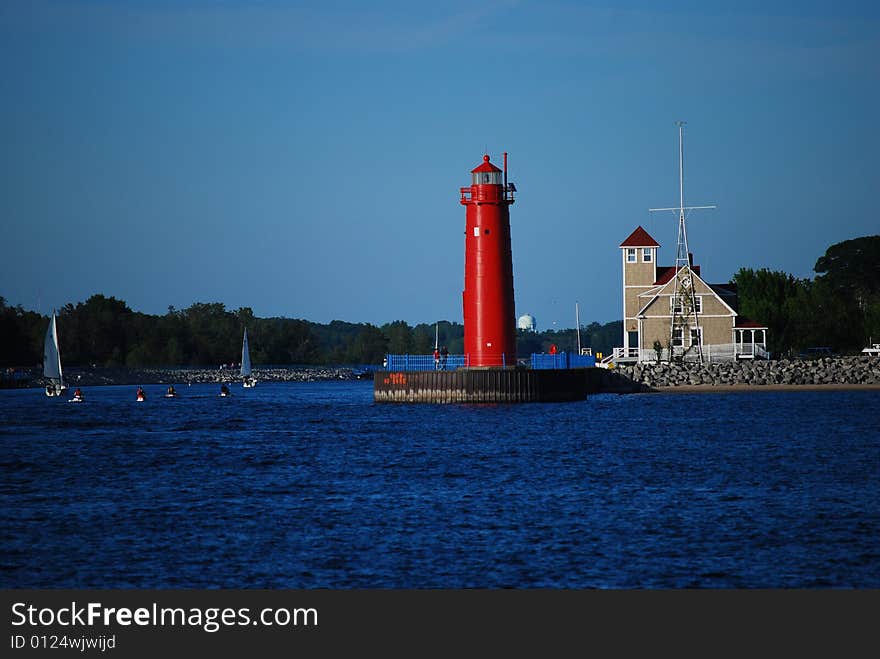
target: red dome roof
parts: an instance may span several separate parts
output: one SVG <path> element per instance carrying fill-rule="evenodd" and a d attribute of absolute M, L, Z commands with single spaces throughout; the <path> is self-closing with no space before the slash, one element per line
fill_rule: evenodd
<path fill-rule="evenodd" d="M 497 172 L 501 172 L 502 170 L 496 167 L 489 162 L 490 158 L 488 154 L 483 156 L 483 163 L 471 171 L 471 173 Z"/>

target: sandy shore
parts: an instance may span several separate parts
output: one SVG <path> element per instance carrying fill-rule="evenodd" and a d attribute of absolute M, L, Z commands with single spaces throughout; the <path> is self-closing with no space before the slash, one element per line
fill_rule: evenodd
<path fill-rule="evenodd" d="M 880 391 L 880 385 L 838 384 L 812 385 L 791 385 L 779 384 L 757 385 L 740 384 L 736 385 L 688 385 L 661 387 L 654 387 L 650 393 L 718 393 L 776 391 L 846 391 L 851 390 Z"/>

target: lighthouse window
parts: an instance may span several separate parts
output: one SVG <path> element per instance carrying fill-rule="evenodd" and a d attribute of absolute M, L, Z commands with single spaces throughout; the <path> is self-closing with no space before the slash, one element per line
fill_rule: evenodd
<path fill-rule="evenodd" d="M 484 235 L 488 235 L 490 234 L 490 230 L 488 229 L 484 229 Z"/>
<path fill-rule="evenodd" d="M 480 172 L 472 174 L 472 184 L 476 185 L 483 184 L 489 184 L 500 185 L 502 182 L 502 172 Z"/>

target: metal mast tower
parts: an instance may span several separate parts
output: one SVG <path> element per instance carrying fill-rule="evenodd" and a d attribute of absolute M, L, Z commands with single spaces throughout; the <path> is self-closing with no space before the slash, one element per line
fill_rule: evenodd
<path fill-rule="evenodd" d="M 694 286 L 686 228 L 686 211 L 702 209 L 715 209 L 716 205 L 695 206 L 685 207 L 683 188 L 683 127 L 686 122 L 679 120 L 676 124 L 679 130 L 679 159 L 680 203 L 679 207 L 667 208 L 651 208 L 648 212 L 663 211 L 677 211 L 679 215 L 677 247 L 673 292 L 671 300 L 671 321 L 669 345 L 669 359 L 672 360 L 676 353 L 676 347 L 682 356 L 696 345 L 700 363 L 703 362 L 702 342 Z M 692 342 L 689 347 L 685 348 L 685 340 Z M 693 335 L 688 334 L 695 329 L 696 344 Z"/>

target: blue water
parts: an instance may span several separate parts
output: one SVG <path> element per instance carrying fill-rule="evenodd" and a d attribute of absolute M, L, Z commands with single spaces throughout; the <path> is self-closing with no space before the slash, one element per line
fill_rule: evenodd
<path fill-rule="evenodd" d="M 219 398 L 217 385 L 181 386 L 182 399 L 164 400 L 162 386 L 147 386 L 148 401 L 136 404 L 134 387 L 91 387 L 83 405 L 48 398 L 39 390 L 0 391 L 0 586 L 20 588 L 536 588 L 878 588 L 880 579 L 880 391 L 600 395 L 578 403 L 463 406 L 374 404 L 371 381 L 310 383 L 261 383 L 250 391 L 234 385 L 232 398 Z"/>

